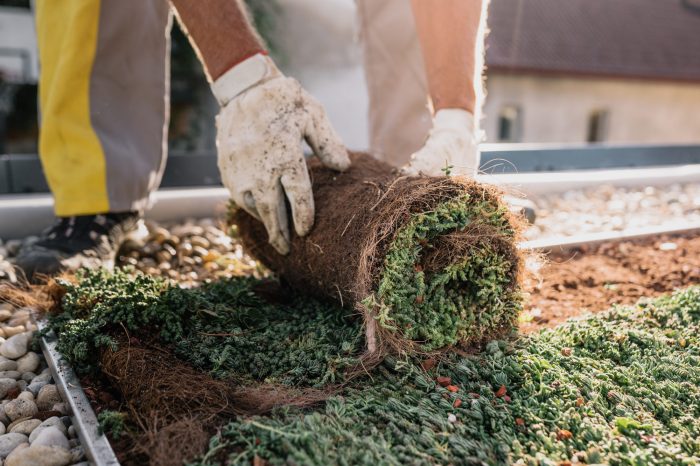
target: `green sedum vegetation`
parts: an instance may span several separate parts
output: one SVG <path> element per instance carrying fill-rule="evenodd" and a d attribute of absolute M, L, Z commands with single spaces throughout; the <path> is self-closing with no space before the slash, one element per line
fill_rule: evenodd
<path fill-rule="evenodd" d="M 521 298 L 513 258 L 498 250 L 492 236 L 499 235 L 499 239 L 514 242 L 516 233 L 509 221 L 508 209 L 504 206 L 498 206 L 490 199 L 475 200 L 466 195 L 440 204 L 432 211 L 413 215 L 409 221 L 396 233 L 385 258 L 377 291 L 378 321 L 383 328 L 394 331 L 398 330 L 405 339 L 421 342 L 421 350 L 429 351 L 462 343 L 474 344 L 483 340 L 485 336 L 497 334 L 512 328 L 521 309 Z M 425 270 L 421 263 L 441 236 L 472 227 L 488 228 L 491 235 L 474 242 L 466 253 L 459 253 L 464 260 L 449 263 L 436 270 Z M 363 303 L 373 305 L 371 298 Z"/>
<path fill-rule="evenodd" d="M 108 410 L 104 410 L 97 415 L 98 424 L 100 433 L 108 433 L 116 440 L 120 439 L 126 430 L 126 426 L 125 422 L 127 415 L 118 411 Z"/>
<path fill-rule="evenodd" d="M 297 386 L 321 386 L 342 381 L 342 370 L 358 362 L 357 356 L 364 347 L 363 332 L 357 319 L 338 307 L 292 294 L 275 297 L 277 302 L 267 302 L 255 289 L 262 282 L 246 277 L 219 281 L 194 289 L 184 289 L 158 278 L 139 274 L 134 276 L 124 271 L 82 271 L 77 283 L 63 282 L 66 292 L 62 300 L 62 313 L 50 316 L 50 326 L 59 336 L 58 349 L 80 374 L 98 371 L 100 350 L 117 346 L 115 335 L 128 335 L 169 346 L 180 357 L 217 378 L 231 377 Z"/>
<path fill-rule="evenodd" d="M 278 409 L 270 416 L 240 418 L 223 427 L 219 435 L 212 438 L 209 452 L 193 464 L 250 464 L 256 456 L 274 465 L 290 464 L 347 465 L 513 464 L 538 465 L 595 464 L 626 465 L 691 465 L 700 463 L 700 286 L 655 300 L 643 301 L 636 306 L 612 309 L 608 312 L 512 342 L 492 341 L 483 354 L 468 356 L 450 355 L 427 373 L 416 360 L 388 359 L 365 380 L 358 380 L 317 410 Z"/>
<path fill-rule="evenodd" d="M 625 465 L 688 465 L 700 462 L 700 286 L 666 297 L 612 310 L 514 341 L 492 341 L 480 355 L 446 354 L 427 372 L 419 359 L 390 357 L 366 377 L 355 379 L 320 407 L 312 409 L 278 408 L 271 415 L 235 418 L 211 439 L 209 451 L 192 464 L 249 464 L 256 456 L 273 464 L 345 464 L 349 465 L 450 464 L 495 464 L 560 465 L 571 463 Z M 98 349 L 114 345 L 113 335 L 125 328 L 133 335 L 155 337 L 183 358 L 218 377 L 269 381 L 296 386 L 321 386 L 340 380 L 342 369 L 353 363 L 363 347 L 361 322 L 336 307 L 293 295 L 273 304 L 260 297 L 257 280 L 242 278 L 208 284 L 199 289 L 185 290 L 151 277 L 123 273 L 84 272 L 78 284 L 65 284 L 64 313 L 51 317 L 51 326 L 60 334 L 60 350 L 81 372 L 96 370 Z"/>

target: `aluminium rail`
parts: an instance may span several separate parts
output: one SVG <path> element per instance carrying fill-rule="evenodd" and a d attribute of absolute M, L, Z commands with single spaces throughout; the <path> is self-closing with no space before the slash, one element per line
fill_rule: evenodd
<path fill-rule="evenodd" d="M 75 373 L 70 365 L 57 350 L 57 338 L 52 330 L 40 338 L 40 345 L 49 367 L 55 383 L 64 401 L 69 405 L 71 418 L 81 444 L 90 463 L 96 466 L 118 466 L 119 462 L 107 438 L 100 430 L 97 418 L 87 398 Z M 39 331 L 46 330 L 46 323 L 43 319 L 37 322 Z"/>
<path fill-rule="evenodd" d="M 675 236 L 687 234 L 700 233 L 700 222 L 673 222 L 675 223 L 665 225 L 606 232 L 589 233 L 580 235 L 552 237 L 526 241 L 519 244 L 519 248 L 525 250 L 537 250 L 543 252 L 549 252 L 564 251 L 587 245 L 593 245 L 610 242 L 641 239 L 656 236 L 668 235 Z"/>
<path fill-rule="evenodd" d="M 580 189 L 603 184 L 622 187 L 661 186 L 679 183 L 700 183 L 700 163 L 696 164 L 649 168 L 590 170 L 510 174 L 489 174 L 477 175 L 477 181 L 501 186 L 514 195 L 527 195 L 536 201 L 538 196 L 552 194 L 572 189 Z M 152 194 L 152 206 L 146 213 L 146 218 L 162 222 L 170 222 L 187 218 L 220 217 L 225 213 L 229 194 L 227 188 L 210 186 L 197 188 L 161 189 Z M 4 240 L 24 237 L 37 234 L 53 222 L 53 200 L 49 194 L 34 193 L 32 194 L 10 194 L 0 195 L 0 237 Z"/>

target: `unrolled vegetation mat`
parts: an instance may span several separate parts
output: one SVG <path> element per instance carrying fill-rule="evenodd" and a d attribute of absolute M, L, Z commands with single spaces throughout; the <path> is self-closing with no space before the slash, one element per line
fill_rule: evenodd
<path fill-rule="evenodd" d="M 151 277 L 90 271 L 75 283 L 63 282 L 62 313 L 52 317 L 52 326 L 60 335 L 60 350 L 82 373 L 107 369 L 130 403 L 132 417 L 144 406 L 167 407 L 173 420 L 158 427 L 177 443 L 160 438 L 161 455 L 149 461 L 170 465 L 184 442 L 189 456 L 209 445 L 193 464 L 516 464 L 696 464 L 700 459 L 700 287 L 628 307 L 622 307 L 528 337 L 491 341 L 481 353 L 468 354 L 457 350 L 429 356 L 390 356 L 364 376 L 342 384 L 344 369 L 355 364 L 365 348 L 362 321 L 341 308 L 280 289 L 274 284 L 245 278 L 212 283 L 199 289 L 184 290 Z M 193 394 L 194 400 L 216 390 L 212 403 L 219 416 L 177 394 L 185 385 L 213 389 Z M 279 387 L 313 389 L 321 392 L 315 404 L 298 403 Z M 280 402 L 266 415 L 250 415 L 251 401 L 279 396 Z M 182 381 L 165 391 L 158 379 L 168 373 Z M 115 371 L 114 359 L 141 366 L 137 371 Z M 197 447 L 182 433 L 197 426 Z M 156 363 L 168 354 L 163 368 Z M 252 396 L 240 387 L 254 388 Z"/>
<path fill-rule="evenodd" d="M 270 246 L 263 224 L 242 210 L 235 211 L 232 221 L 237 227 L 244 247 L 295 289 L 320 298 L 329 299 L 364 318 L 368 357 L 363 360 L 365 367 L 380 360 L 385 353 L 407 351 L 431 351 L 454 345 L 470 346 L 510 332 L 521 308 L 520 287 L 521 260 L 517 249 L 518 223 L 501 200 L 498 189 L 463 178 L 399 176 L 396 170 L 366 154 L 351 154 L 352 166 L 342 174 L 313 162 L 309 164 L 316 211 L 314 228 L 307 237 L 291 236 L 291 253 L 283 257 Z"/>
<path fill-rule="evenodd" d="M 270 417 L 240 417 L 222 428 L 220 434 L 211 439 L 209 451 L 195 464 L 341 464 L 392 465 L 415 464 L 505 464 L 549 465 L 593 464 L 628 465 L 692 465 L 700 463 L 700 288 L 696 287 L 657 300 L 640 302 L 638 306 L 619 308 L 511 343 L 493 340 L 482 355 L 449 355 L 425 371 L 425 361 L 388 359 L 370 377 L 349 387 L 318 410 L 277 409 Z"/>

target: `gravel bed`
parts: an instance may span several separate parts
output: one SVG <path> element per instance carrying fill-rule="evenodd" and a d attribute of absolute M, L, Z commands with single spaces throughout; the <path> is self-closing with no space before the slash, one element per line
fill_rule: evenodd
<path fill-rule="evenodd" d="M 700 222 L 700 183 L 676 184 L 662 187 L 623 188 L 606 185 L 588 189 L 574 190 L 554 195 L 532 198 L 536 205 L 537 218 L 535 224 L 529 228 L 526 234 L 527 239 L 536 239 L 555 236 L 570 236 L 580 234 L 613 231 L 654 226 L 671 225 L 675 222 Z"/>
<path fill-rule="evenodd" d="M 537 208 L 537 220 L 525 233 L 526 239 L 534 239 L 630 229 L 654 226 L 672 225 L 679 222 L 700 222 L 700 182 L 661 187 L 621 188 L 607 185 L 534 198 Z M 121 249 L 116 262 L 118 266 L 131 266 L 146 273 L 168 277 L 186 288 L 208 280 L 239 275 L 261 275 L 265 273 L 255 261 L 244 253 L 233 232 L 233 238 L 219 221 L 210 218 L 199 220 L 190 219 L 174 224 L 159 224 L 153 221 L 145 221 L 138 239 L 127 241 Z M 12 258 L 23 243 L 17 239 L 3 243 L 0 239 L 0 281 L 16 282 L 17 278 L 11 266 Z M 36 241 L 36 237 L 27 237 L 24 242 Z"/>
<path fill-rule="evenodd" d="M 17 308 L 8 303 L 0 303 L 0 399 L 0 466 L 19 466 L 28 464 L 40 466 L 88 465 L 83 449 L 79 444 L 75 427 L 71 424 L 68 405 L 63 402 L 42 353 L 30 351 L 32 337 L 37 328 L 31 321 L 31 308 Z"/>
<path fill-rule="evenodd" d="M 265 272 L 256 261 L 244 253 L 241 244 L 234 239 L 236 235 L 235 228 L 231 232 L 212 219 L 187 220 L 180 224 L 162 225 L 152 221 L 144 222 L 145 232 L 141 240 L 130 240 L 123 245 L 118 255 L 117 266 L 129 266 L 148 274 L 165 276 L 179 283 L 184 287 L 194 286 L 198 283 L 226 277 L 247 275 L 262 276 Z"/>
<path fill-rule="evenodd" d="M 6 244 L 0 238 L 0 282 L 4 281 L 8 281 L 12 283 L 16 283 L 17 279 L 15 272 L 9 259 L 17 252 L 13 249 L 11 255 Z M 18 247 L 21 243 L 17 241 L 14 242 Z M 10 246 L 14 246 L 11 243 Z"/>
<path fill-rule="evenodd" d="M 180 223 L 172 224 L 162 224 L 149 220 L 143 222 L 139 232 L 123 244 L 117 256 L 116 265 L 120 267 L 130 267 L 148 274 L 163 276 L 178 282 L 184 287 L 190 287 L 199 283 L 221 278 L 244 275 L 263 276 L 265 272 L 256 261 L 244 253 L 242 247 L 235 239 L 236 231 L 227 229 L 215 219 L 207 218 L 197 220 L 187 219 Z M 0 282 L 5 281 L 16 282 L 18 277 L 12 266 L 12 258 L 16 255 L 23 244 L 37 241 L 37 236 L 31 236 L 22 240 L 10 240 L 4 243 L 0 240 Z"/>

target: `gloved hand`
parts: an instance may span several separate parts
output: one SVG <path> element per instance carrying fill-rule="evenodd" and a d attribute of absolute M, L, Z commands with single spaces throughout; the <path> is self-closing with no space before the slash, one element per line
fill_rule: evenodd
<path fill-rule="evenodd" d="M 422 148 L 411 156 L 411 161 L 402 170 L 403 174 L 416 176 L 420 175 L 435 176 L 448 174 L 453 175 L 463 175 L 474 177 L 479 167 L 480 157 L 478 146 L 481 136 L 477 130 L 473 115 L 468 111 L 460 109 L 442 109 L 437 111 L 433 119 L 433 127 L 425 144 Z"/>
<path fill-rule="evenodd" d="M 270 244 L 281 254 L 287 254 L 291 245 L 285 199 L 289 201 L 295 230 L 301 236 L 308 234 L 314 224 L 314 202 L 309 175 L 302 149 L 302 140 L 306 139 L 315 154 L 328 167 L 342 171 L 349 167 L 350 161 L 344 145 L 332 127 L 321 105 L 303 89 L 296 80 L 283 76 L 268 57 L 259 54 L 246 60 L 226 73 L 213 84 L 212 88 L 222 107 L 217 118 L 217 135 L 218 163 L 224 185 L 228 188 L 235 203 L 263 222 L 267 230 Z"/>

